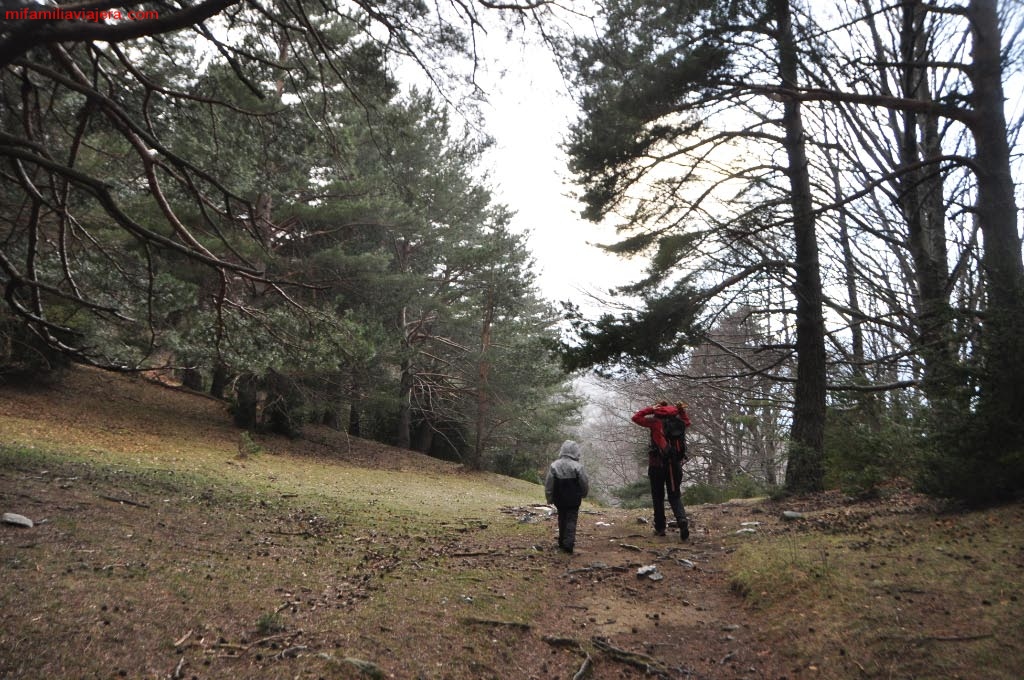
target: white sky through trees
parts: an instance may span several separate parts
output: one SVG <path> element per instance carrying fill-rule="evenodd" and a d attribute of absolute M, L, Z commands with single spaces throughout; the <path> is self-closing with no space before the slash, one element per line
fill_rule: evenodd
<path fill-rule="evenodd" d="M 478 30 L 475 35 L 479 68 L 473 76 L 488 100 L 481 107 L 485 116 L 486 132 L 495 138 L 495 147 L 487 154 L 485 166 L 496 200 L 507 205 L 515 214 L 512 223 L 514 230 L 530 233 L 528 245 L 535 258 L 540 293 L 550 301 L 573 300 L 591 316 L 606 308 L 588 297 L 588 293 L 605 296 L 609 289 L 641 279 L 645 275 L 646 257 L 630 261 L 604 252 L 593 244 L 619 241 L 612 224 L 596 225 L 579 217 L 583 205 L 571 196 L 575 190 L 560 145 L 578 113 L 548 47 L 540 42 L 534 29 L 513 28 L 510 32 L 486 12 L 481 16 L 487 31 Z M 1010 69 L 1006 75 L 1007 120 L 1014 128 L 1024 116 L 1021 72 Z M 583 17 L 584 9 L 592 7 L 587 0 L 576 0 L 560 6 L 554 20 L 559 29 L 574 23 L 579 30 L 592 30 L 590 22 Z"/>
<path fill-rule="evenodd" d="M 587 293 L 605 295 L 609 289 L 643 277 L 643 262 L 628 262 L 591 244 L 617 241 L 612 226 L 596 225 L 579 217 L 583 205 L 571 196 L 574 190 L 561 144 L 570 124 L 576 119 L 576 108 L 548 48 L 535 42 L 519 45 L 516 38 L 507 41 L 503 30 L 491 30 L 480 50 L 480 56 L 489 66 L 477 77 L 489 100 L 483 105 L 488 133 L 496 139 L 495 148 L 487 155 L 487 166 L 497 201 L 507 204 L 516 214 L 512 222 L 514 230 L 530 233 L 529 248 L 536 259 L 539 286 L 542 296 L 554 302 L 570 299 L 585 309 L 598 309 Z"/>

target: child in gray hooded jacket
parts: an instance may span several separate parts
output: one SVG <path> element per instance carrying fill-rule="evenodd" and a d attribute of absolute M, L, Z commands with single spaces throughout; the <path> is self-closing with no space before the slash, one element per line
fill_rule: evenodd
<path fill-rule="evenodd" d="M 545 481 L 545 493 L 547 502 L 554 505 L 558 511 L 559 549 L 564 552 L 572 553 L 574 549 L 576 529 L 579 509 L 582 501 L 589 493 L 589 480 L 586 472 L 579 460 L 580 456 L 579 446 L 575 441 L 567 440 L 562 444 L 558 457 L 549 467 Z"/>

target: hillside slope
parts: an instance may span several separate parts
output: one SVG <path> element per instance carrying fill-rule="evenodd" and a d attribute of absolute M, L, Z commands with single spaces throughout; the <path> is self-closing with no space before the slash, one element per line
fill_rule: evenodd
<path fill-rule="evenodd" d="M 226 402 L 134 375 L 113 374 L 86 367 L 75 367 L 65 373 L 59 382 L 16 387 L 0 385 L 0 405 L 8 419 L 4 432 L 7 436 L 54 442 L 66 447 L 102 448 L 117 453 L 152 455 L 154 460 L 191 451 L 189 442 L 196 442 L 205 447 L 237 449 L 240 432 L 230 421 Z M 309 426 L 302 439 L 267 437 L 262 441 L 276 453 L 317 457 L 327 456 L 340 462 L 393 469 L 412 467 L 438 472 L 451 472 L 456 466 L 446 462 L 347 435 L 324 427 Z M 14 419 L 22 420 L 20 429 L 14 425 Z"/>
<path fill-rule="evenodd" d="M 668 678 L 1013 678 L 1022 666 L 1020 578 L 1024 565 L 1024 512 L 1019 505 L 971 514 L 940 514 L 934 504 L 897 487 L 882 501 L 856 502 L 833 493 L 782 502 L 756 500 L 690 508 L 695 530 L 690 543 L 650 535 L 646 512 L 587 507 L 581 519 L 577 553 L 568 557 L 555 551 L 555 522 L 541 506 L 541 488 L 323 430 L 310 430 L 308 441 L 264 437 L 248 448 L 219 402 L 128 377 L 75 368 L 58 386 L 29 388 L 0 387 L 0 511 L 18 513 L 38 522 L 31 528 L 0 524 L 0 678 L 575 678 L 663 677 Z M 783 509 L 804 513 L 795 523 L 781 520 Z M 638 577 L 638 570 L 653 565 L 659 578 Z"/>

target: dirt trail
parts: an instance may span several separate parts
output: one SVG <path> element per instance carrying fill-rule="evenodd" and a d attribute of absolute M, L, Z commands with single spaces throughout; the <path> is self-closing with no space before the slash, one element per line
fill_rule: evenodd
<path fill-rule="evenodd" d="M 772 652 L 762 644 L 741 596 L 732 591 L 723 564 L 731 549 L 726 538 L 745 528 L 762 531 L 776 524 L 761 504 L 748 501 L 688 508 L 692 528 L 690 540 L 684 543 L 671 528 L 665 538 L 652 535 L 648 510 L 592 510 L 581 513 L 576 552 L 568 556 L 556 552 L 553 541 L 548 548 L 561 570 L 552 570 L 559 583 L 558 609 L 549 621 L 537 622 L 541 636 L 568 637 L 588 644 L 597 651 L 591 678 L 639 677 L 645 672 L 672 678 L 783 678 Z M 658 580 L 638 575 L 639 569 L 654 565 Z M 742 524 L 757 521 L 757 527 Z"/>

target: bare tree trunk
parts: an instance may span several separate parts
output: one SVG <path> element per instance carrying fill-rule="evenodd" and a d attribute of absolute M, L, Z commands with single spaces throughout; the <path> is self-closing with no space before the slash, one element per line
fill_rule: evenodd
<path fill-rule="evenodd" d="M 931 406 L 936 425 L 941 426 L 948 423 L 967 406 L 956 398 L 963 391 L 957 381 L 957 358 L 952 329 L 952 312 L 949 302 L 949 279 L 942 176 L 938 164 L 924 166 L 920 161 L 937 160 L 941 155 L 937 115 L 905 112 L 900 137 L 900 159 L 903 166 L 911 169 L 900 177 L 898 201 L 909 231 L 909 249 L 914 262 L 918 348 L 923 364 L 922 388 Z M 902 61 L 901 94 L 904 98 L 927 102 L 932 101 L 925 64 L 930 60 L 930 37 L 924 26 L 927 10 L 920 1 L 904 4 L 900 36 Z"/>
<path fill-rule="evenodd" d="M 349 412 L 347 428 L 347 433 L 351 436 L 361 436 L 361 411 L 363 392 L 362 385 L 357 371 L 353 369 L 348 391 Z"/>
<path fill-rule="evenodd" d="M 398 408 L 395 443 L 397 447 L 409 449 L 411 445 L 412 411 L 412 394 L 414 386 L 414 335 L 415 331 L 409 319 L 409 308 L 404 304 L 399 311 L 398 328 L 402 336 L 402 349 L 405 355 L 400 364 Z M 407 271 L 412 245 L 408 239 L 395 238 L 394 242 L 395 254 L 399 271 Z"/>
<path fill-rule="evenodd" d="M 433 426 L 426 420 L 422 420 L 415 430 L 415 436 L 411 447 L 415 450 L 425 454 L 429 454 L 433 446 L 435 431 Z"/>
<path fill-rule="evenodd" d="M 218 398 L 224 398 L 227 385 L 229 381 L 228 369 L 223 362 L 218 362 L 214 367 L 209 391 L 212 396 Z"/>
<path fill-rule="evenodd" d="M 398 418 L 396 436 L 396 447 L 409 449 L 411 445 L 411 400 L 413 385 L 413 374 L 412 361 L 406 357 L 401 363 Z"/>
<path fill-rule="evenodd" d="M 1024 391 L 1021 387 L 1024 383 L 1024 266 L 1021 259 L 1021 243 L 1018 232 L 1013 178 L 1011 174 L 1002 82 L 1001 38 L 996 0 L 972 0 L 967 11 L 975 34 L 973 49 L 974 61 L 969 73 L 973 87 L 974 120 L 971 127 L 976 147 L 976 175 L 978 183 L 976 214 L 984 242 L 982 261 L 987 297 L 987 308 L 984 316 L 982 353 L 985 367 L 981 388 L 979 409 L 994 443 L 1005 450 L 1020 446 L 1024 440 Z"/>
<path fill-rule="evenodd" d="M 361 437 L 361 418 L 358 401 L 353 400 L 350 405 L 350 412 L 347 433 L 351 436 Z"/>
<path fill-rule="evenodd" d="M 826 356 L 824 339 L 823 296 L 820 273 L 819 256 L 800 103 L 793 97 L 784 101 L 783 122 L 791 188 L 795 255 L 795 278 L 793 290 L 796 301 L 796 338 L 797 368 L 790 450 L 786 474 L 786 489 L 792 493 L 821 491 L 824 483 L 824 431 L 826 412 Z M 798 83 L 798 61 L 789 0 L 774 0 L 773 7 L 777 25 L 781 81 L 784 88 L 796 90 Z"/>
<path fill-rule="evenodd" d="M 481 330 L 480 358 L 478 364 L 477 407 L 477 414 L 475 428 L 475 442 L 472 457 L 467 462 L 470 469 L 479 469 L 482 463 L 486 429 L 489 410 L 489 381 L 490 365 L 488 354 L 491 343 L 491 331 L 494 315 L 494 309 L 493 290 L 488 289 L 488 298 Z"/>
<path fill-rule="evenodd" d="M 865 385 L 870 383 L 866 368 L 866 357 L 863 324 L 866 317 L 861 307 L 857 278 L 857 264 L 850 236 L 847 209 L 841 198 L 841 170 L 837 161 L 831 164 L 832 179 L 836 203 L 840 206 L 837 216 L 839 244 L 842 253 L 844 265 L 844 276 L 850 311 L 851 352 L 849 357 L 852 377 L 855 383 Z M 870 429 L 877 431 L 880 426 L 878 399 L 872 392 L 858 392 L 856 398 L 862 420 Z"/>

